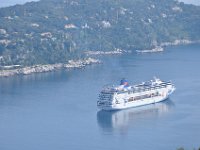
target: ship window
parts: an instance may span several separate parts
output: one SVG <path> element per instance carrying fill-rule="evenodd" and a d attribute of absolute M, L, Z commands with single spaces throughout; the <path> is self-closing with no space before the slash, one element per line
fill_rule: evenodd
<path fill-rule="evenodd" d="M 147 94 L 143 95 L 134 97 L 134 100 L 140 100 L 150 98 L 152 97 L 152 94 Z M 155 95 L 155 94 L 154 93 L 154 95 Z"/>
<path fill-rule="evenodd" d="M 132 97 L 128 99 L 128 102 L 134 101 L 134 98 Z"/>

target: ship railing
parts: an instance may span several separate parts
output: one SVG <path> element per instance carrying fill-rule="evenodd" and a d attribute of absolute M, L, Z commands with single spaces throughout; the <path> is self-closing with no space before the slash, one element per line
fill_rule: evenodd
<path fill-rule="evenodd" d="M 117 86 L 111 85 L 105 85 L 101 91 L 101 94 L 112 94 L 116 92 L 118 91 L 114 88 Z"/>
<path fill-rule="evenodd" d="M 162 83 L 156 84 L 142 84 L 134 86 L 130 86 L 132 87 L 129 89 L 125 88 L 122 90 L 118 90 L 114 88 L 117 86 L 112 85 L 108 85 L 104 86 L 104 87 L 101 92 L 101 96 L 102 95 L 106 96 L 108 93 L 108 96 L 113 95 L 115 93 L 121 94 L 122 93 L 130 93 L 130 92 L 134 93 L 138 92 L 149 91 L 162 88 L 166 88 L 168 85 L 172 85 L 172 86 L 174 85 L 170 82 L 172 81 L 164 82 L 166 81 L 162 81 Z"/>
<path fill-rule="evenodd" d="M 113 96 L 109 96 L 99 95 L 99 99 L 102 100 L 110 100 L 114 97 Z"/>
<path fill-rule="evenodd" d="M 142 85 L 131 87 L 131 89 L 130 90 L 118 91 L 117 92 L 118 94 L 127 93 L 131 93 L 129 92 L 134 93 L 141 92 L 154 90 L 157 89 L 165 88 L 169 85 L 173 85 L 172 84 L 171 82 L 165 82 L 160 84 L 154 85 L 146 85 L 140 86 Z"/>
<path fill-rule="evenodd" d="M 104 101 L 97 101 L 97 106 L 111 106 L 112 104 L 112 102 Z"/>
<path fill-rule="evenodd" d="M 170 82 L 166 82 L 162 81 L 164 82 L 157 84 L 158 83 L 145 84 L 141 84 L 134 86 L 137 87 L 149 87 L 154 86 L 165 85 L 169 85 L 173 84 L 169 81 Z"/>

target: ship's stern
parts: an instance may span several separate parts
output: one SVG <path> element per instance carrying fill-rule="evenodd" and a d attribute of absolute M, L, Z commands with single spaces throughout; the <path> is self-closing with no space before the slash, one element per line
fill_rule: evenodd
<path fill-rule="evenodd" d="M 97 102 L 97 107 L 102 110 L 113 110 L 114 98 L 115 92 L 107 92 L 103 91 L 99 94 L 99 98 Z"/>

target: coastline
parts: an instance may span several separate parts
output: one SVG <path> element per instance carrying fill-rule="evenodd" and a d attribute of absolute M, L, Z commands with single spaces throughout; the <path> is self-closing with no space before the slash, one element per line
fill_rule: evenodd
<path fill-rule="evenodd" d="M 118 49 L 117 49 L 113 51 L 86 51 L 85 54 L 89 57 L 87 58 L 74 60 L 70 60 L 66 63 L 49 64 L 43 65 L 37 65 L 25 67 L 21 67 L 20 65 L 6 66 L 0 67 L 5 69 L 0 69 L 0 77 L 6 77 L 18 75 L 27 75 L 37 73 L 50 72 L 62 69 L 71 69 L 82 68 L 86 66 L 94 64 L 98 64 L 103 63 L 98 59 L 90 57 L 91 56 L 111 55 L 119 55 L 127 53 L 132 53 L 129 51 Z M 161 43 L 159 47 L 161 47 L 163 50 L 163 47 L 181 45 L 186 45 L 191 44 L 200 43 L 200 40 L 193 41 L 184 39 L 182 40 L 176 40 L 173 42 L 165 42 Z M 162 52 L 153 49 L 152 50 L 148 50 L 148 52 L 155 52 L 153 53 Z M 139 51 L 143 52 L 143 50 L 136 50 L 136 52 Z"/>
<path fill-rule="evenodd" d="M 181 40 L 176 40 L 172 42 L 166 42 L 160 43 L 160 44 L 155 46 L 155 48 L 151 49 L 146 49 L 136 50 L 137 53 L 153 53 L 162 52 L 164 51 L 164 47 L 173 46 L 183 45 L 196 44 L 200 43 L 200 40 L 190 41 L 192 40 L 183 39 Z"/>
<path fill-rule="evenodd" d="M 118 55 L 126 53 L 131 53 L 131 51 L 124 50 L 116 48 L 117 49 L 115 49 L 112 51 L 90 51 L 90 50 L 83 52 L 88 56 L 93 56 L 108 55 Z"/>
<path fill-rule="evenodd" d="M 200 43 L 200 40 L 195 40 L 195 41 L 184 39 L 182 40 L 176 40 L 173 42 L 164 42 L 160 44 L 161 47 L 170 46 L 182 45 L 186 45 L 191 44 Z"/>
<path fill-rule="evenodd" d="M 89 57 L 89 58 L 74 60 L 70 60 L 65 64 L 60 63 L 56 64 L 38 65 L 31 66 L 27 67 L 24 67 L 16 69 L 0 70 L 0 77 L 8 77 L 16 75 L 27 75 L 35 73 L 38 73 L 49 72 L 61 69 L 69 69 L 82 68 L 89 65 L 96 64 L 100 64 L 101 62 L 100 60 Z"/>

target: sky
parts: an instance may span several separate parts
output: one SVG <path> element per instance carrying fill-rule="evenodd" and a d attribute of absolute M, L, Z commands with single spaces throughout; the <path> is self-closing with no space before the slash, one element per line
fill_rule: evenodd
<path fill-rule="evenodd" d="M 17 4 L 23 4 L 27 2 L 34 1 L 39 1 L 37 0 L 0 0 L 0 7 L 5 7 Z M 186 3 L 191 4 L 200 5 L 200 0 L 180 0 L 178 1 L 182 1 Z"/>
<path fill-rule="evenodd" d="M 4 7 L 11 6 L 17 4 L 23 4 L 27 2 L 36 1 L 40 1 L 38 0 L 0 0 L 0 7 Z"/>

